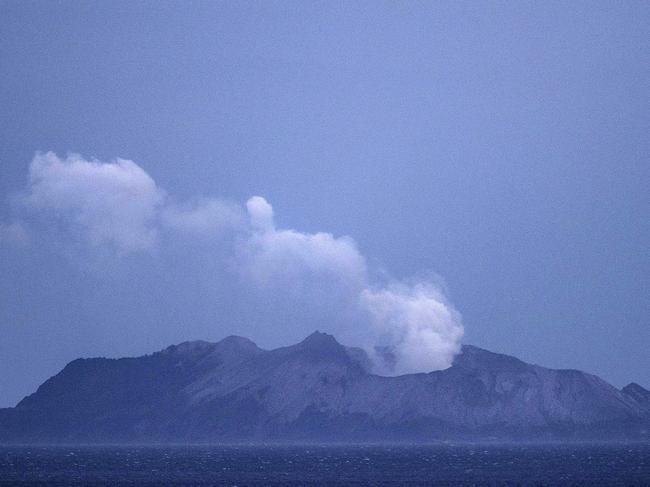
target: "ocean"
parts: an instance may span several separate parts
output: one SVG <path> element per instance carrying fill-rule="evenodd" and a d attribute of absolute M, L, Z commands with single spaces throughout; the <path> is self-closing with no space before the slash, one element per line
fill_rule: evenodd
<path fill-rule="evenodd" d="M 650 485 L 650 444 L 548 444 L 544 445 L 447 444 L 430 446 L 414 445 L 334 445 L 142 446 L 0 446 L 0 485 L 213 485 L 236 486 L 300 485 L 339 485 L 544 486 L 646 486 Z"/>

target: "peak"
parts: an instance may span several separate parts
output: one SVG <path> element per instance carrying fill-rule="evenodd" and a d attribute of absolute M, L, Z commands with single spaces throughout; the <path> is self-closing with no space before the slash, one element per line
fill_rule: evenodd
<path fill-rule="evenodd" d="M 638 402 L 642 404 L 646 404 L 650 406 L 650 390 L 648 390 L 636 383 L 633 382 L 622 388 L 622 392 L 629 397 L 633 398 Z"/>
<path fill-rule="evenodd" d="M 247 338 L 240 336 L 235 335 L 231 335 L 224 338 L 216 344 L 220 345 L 223 344 L 223 345 L 246 346 L 253 346 L 257 347 L 257 345 L 251 340 Z"/>
<path fill-rule="evenodd" d="M 338 343 L 336 339 L 331 335 L 317 331 L 310 335 L 294 347 L 298 350 L 306 354 L 311 357 L 316 357 L 332 359 L 335 357 L 349 359 L 345 347 Z"/>
<path fill-rule="evenodd" d="M 463 344 L 462 347 L 462 353 L 493 353 L 486 350 L 484 349 L 476 346 L 467 344 Z"/>
<path fill-rule="evenodd" d="M 502 353 L 486 349 L 475 345 L 467 344 L 463 344 L 461 347 L 461 353 L 476 354 L 481 354 L 493 356 L 497 356 L 509 358 L 516 358 L 516 357 Z"/>
<path fill-rule="evenodd" d="M 461 348 L 461 355 L 485 356 L 486 357 L 500 358 L 504 360 L 514 360 L 521 361 L 513 356 L 491 351 L 474 345 L 463 344 Z"/>
<path fill-rule="evenodd" d="M 512 356 L 493 352 L 471 345 L 463 345 L 461 352 L 456 358 L 454 362 L 454 366 L 473 369 L 476 368 L 507 369 L 527 367 L 529 365 Z"/>
<path fill-rule="evenodd" d="M 216 350 L 246 350 L 250 351 L 259 349 L 255 343 L 244 337 L 231 335 L 215 343 L 202 340 L 186 341 L 166 348 L 160 353 L 175 354 L 199 354 Z"/>
<path fill-rule="evenodd" d="M 176 345 L 172 345 L 162 350 L 162 353 L 177 353 L 184 354 L 197 353 L 201 353 L 206 351 L 214 347 L 214 344 L 206 341 L 200 340 L 196 340 L 194 341 L 186 341 Z"/>
<path fill-rule="evenodd" d="M 301 342 L 301 345 L 316 346 L 341 346 L 332 335 L 331 335 L 317 331 L 315 331 L 307 337 Z"/>
<path fill-rule="evenodd" d="M 223 339 L 216 344 L 216 349 L 222 352 L 228 352 L 241 354 L 242 353 L 254 353 L 261 350 L 254 342 L 247 338 L 239 336 L 232 335 Z"/>
<path fill-rule="evenodd" d="M 650 391 L 646 389 L 637 383 L 633 382 L 632 382 L 621 389 L 624 391 L 638 391 L 643 392 L 650 393 Z"/>

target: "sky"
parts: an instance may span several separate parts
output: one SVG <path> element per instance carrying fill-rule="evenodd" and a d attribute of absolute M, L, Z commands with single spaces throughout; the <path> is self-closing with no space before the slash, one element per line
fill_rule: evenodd
<path fill-rule="evenodd" d="M 0 7 L 0 407 L 12 406 L 76 357 L 142 355 L 189 339 L 218 340 L 230 334 L 244 335 L 268 348 L 297 342 L 317 328 L 368 350 L 389 345 L 398 361 L 379 373 L 396 374 L 449 367 L 464 342 L 554 368 L 575 368 L 595 373 L 618 387 L 633 381 L 650 388 L 650 5 L 646 2 L 49 2 L 5 0 Z"/>

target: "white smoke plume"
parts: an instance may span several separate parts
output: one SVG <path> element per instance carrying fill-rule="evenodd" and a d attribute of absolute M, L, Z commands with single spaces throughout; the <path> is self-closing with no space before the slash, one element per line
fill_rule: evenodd
<path fill-rule="evenodd" d="M 111 163 L 104 163 L 94 160 L 89 161 L 76 154 L 71 154 L 65 159 L 61 159 L 51 152 L 44 154 L 37 154 L 30 165 L 29 180 L 29 192 L 24 201 L 33 208 L 46 211 L 60 222 L 70 234 L 83 239 L 90 245 L 96 247 L 107 246 L 122 254 L 149 248 L 156 244 L 158 236 L 156 221 L 159 209 L 164 199 L 164 194 L 147 173 L 132 161 L 119 159 Z"/>
<path fill-rule="evenodd" d="M 240 206 L 214 198 L 203 198 L 194 202 L 178 205 L 167 201 L 160 213 L 160 223 L 162 227 L 185 235 L 189 237 L 199 237 L 212 238 L 228 232 L 241 228 L 244 223 L 245 215 Z"/>
<path fill-rule="evenodd" d="M 387 337 L 387 341 L 396 359 L 393 369 L 388 371 L 394 374 L 400 374 L 445 369 L 451 364 L 455 355 L 459 353 L 463 330 L 459 313 L 449 304 L 438 288 L 427 282 L 412 284 L 395 283 L 382 289 L 364 289 L 360 296 L 360 305 L 370 311 L 373 325 L 380 334 Z"/>
<path fill-rule="evenodd" d="M 309 234 L 291 230 L 279 230 L 274 227 L 272 206 L 262 197 L 254 196 L 247 203 L 252 232 L 243 249 L 244 255 L 242 261 L 243 268 L 254 280 L 263 285 L 285 278 L 298 279 L 302 276 L 317 276 L 322 278 L 328 276 L 353 287 L 362 285 L 366 278 L 366 267 L 365 260 L 358 250 L 354 241 L 347 237 L 336 238 L 328 233 Z"/>
<path fill-rule="evenodd" d="M 212 254 L 215 259 L 225 257 L 224 274 L 216 277 L 224 282 L 235 277 L 243 292 L 249 291 L 271 297 L 278 295 L 286 296 L 286 302 L 313 309 L 315 314 L 327 307 L 337 320 L 328 331 L 349 338 L 347 344 L 363 346 L 375 360 L 376 372 L 389 375 L 432 371 L 449 367 L 460 348 L 463 330 L 460 316 L 437 286 L 430 282 L 390 281 L 387 285 L 377 281 L 353 239 L 320 232 L 315 234 L 276 228 L 272 206 L 261 196 L 252 196 L 244 206 L 214 198 L 197 199 L 191 202 L 177 203 L 135 162 L 122 159 L 107 163 L 74 155 L 62 158 L 51 152 L 36 155 L 30 166 L 28 188 L 22 200 L 24 207 L 54 222 L 65 242 L 111 254 L 114 258 L 154 251 L 175 239 L 202 239 L 211 243 L 204 250 L 220 248 Z M 1 226 L 0 236 L 15 231 Z M 262 299 L 257 306 L 265 306 Z"/>

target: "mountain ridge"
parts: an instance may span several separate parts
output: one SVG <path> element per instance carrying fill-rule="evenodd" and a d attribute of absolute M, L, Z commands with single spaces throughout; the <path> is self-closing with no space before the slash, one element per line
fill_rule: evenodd
<path fill-rule="evenodd" d="M 450 369 L 391 377 L 372 374 L 370 360 L 363 350 L 341 345 L 333 336 L 317 331 L 296 344 L 270 350 L 262 349 L 246 337 L 230 336 L 216 343 L 201 341 L 184 342 L 145 356 L 119 359 L 95 358 L 74 360 L 13 407 L 0 410 L 0 442 L 132 442 L 270 440 L 359 441 L 403 440 L 424 441 L 491 438 L 514 439 L 584 438 L 589 439 L 650 439 L 650 392 L 636 383 L 619 390 L 596 376 L 572 369 L 549 369 L 508 356 L 465 344 Z"/>

